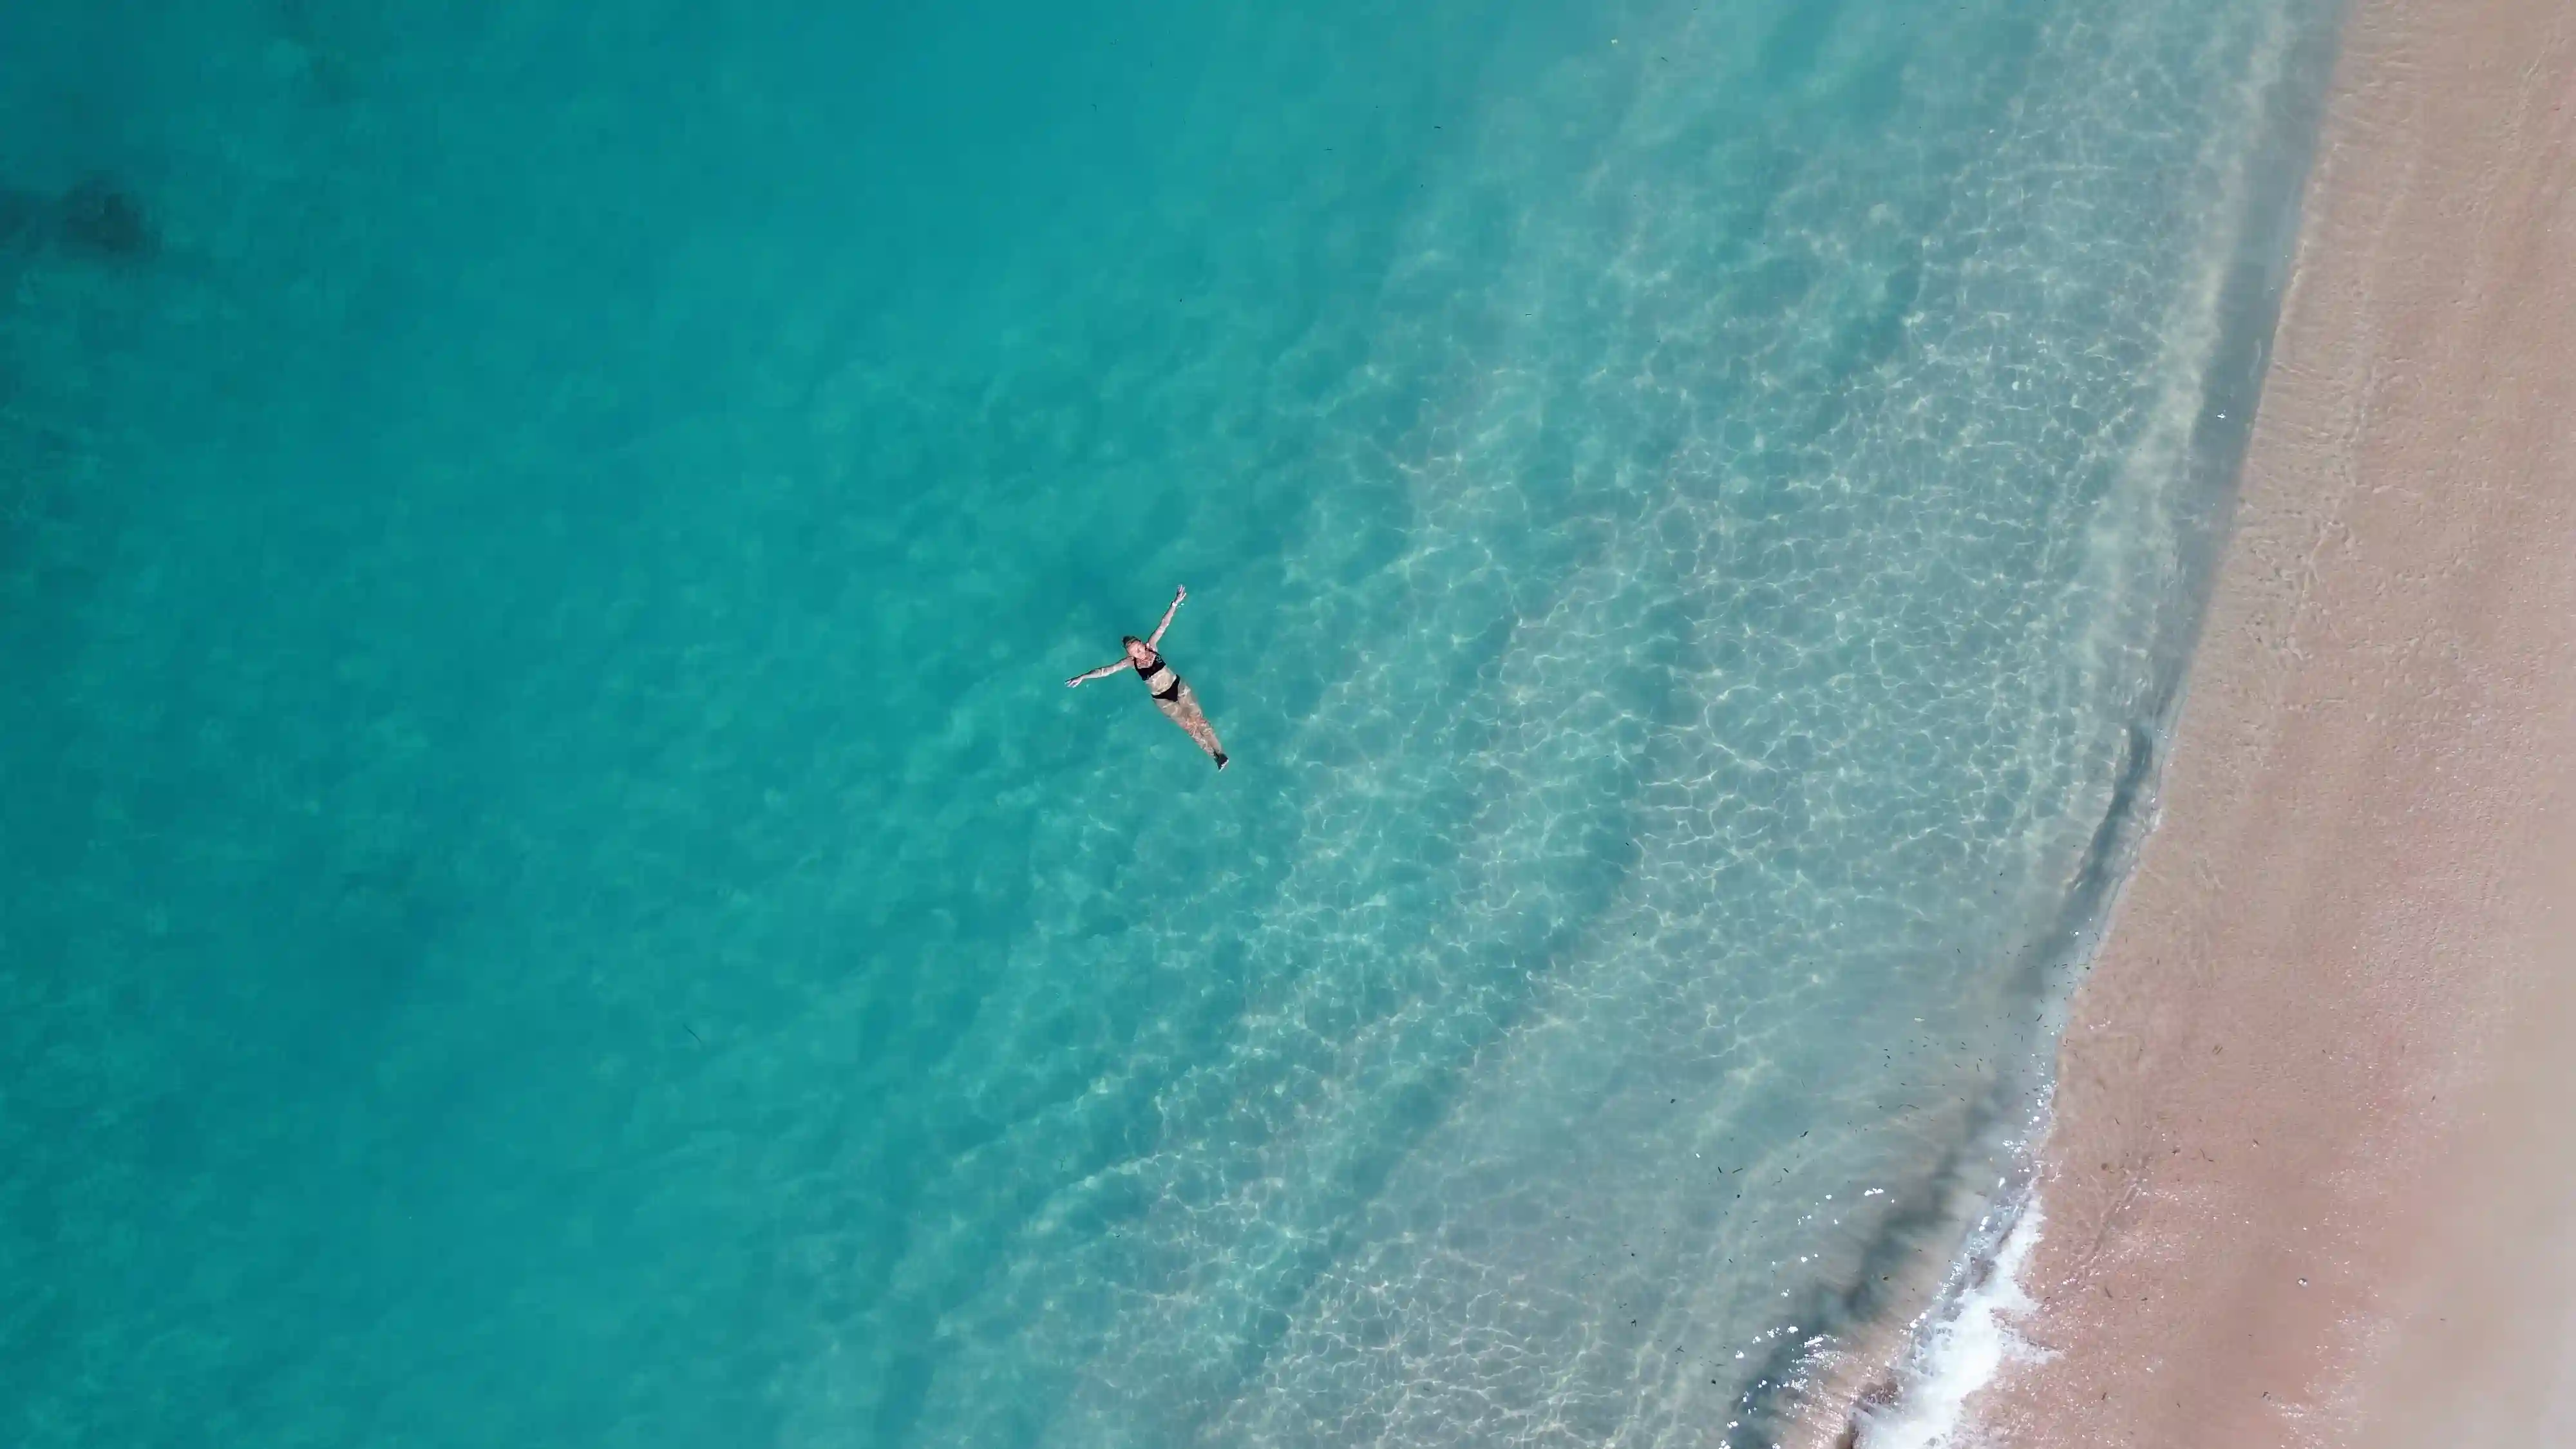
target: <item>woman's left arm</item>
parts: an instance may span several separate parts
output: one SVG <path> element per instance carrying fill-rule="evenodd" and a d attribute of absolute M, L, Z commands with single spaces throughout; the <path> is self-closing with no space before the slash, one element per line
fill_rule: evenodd
<path fill-rule="evenodd" d="M 1176 587 L 1175 597 L 1151 636 L 1146 641 L 1148 648 L 1159 649 L 1159 642 L 1171 624 L 1179 606 L 1186 599 L 1186 587 Z"/>

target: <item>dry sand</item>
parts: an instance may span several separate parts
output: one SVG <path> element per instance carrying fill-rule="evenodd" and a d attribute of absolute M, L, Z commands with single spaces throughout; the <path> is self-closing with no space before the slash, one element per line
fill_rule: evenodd
<path fill-rule="evenodd" d="M 2568 1141 L 2570 1108 L 2576 1104 L 2576 875 L 2576 827 L 2552 842 L 2557 913 L 2541 922 L 2530 948 L 2548 983 L 2510 1025 L 2496 1057 L 2497 1070 L 2468 1101 L 2469 1123 L 2436 1169 L 2437 1200 L 2427 1232 L 2388 1299 L 2389 1323 L 2357 1398 L 2367 1449 L 2441 1449 L 2494 1445 L 2576 1446 L 2576 1152 Z"/>
<path fill-rule="evenodd" d="M 2576 960 L 2552 903 L 2576 900 L 2576 853 L 2567 828 L 2576 759 L 2576 0 L 2354 0 L 2237 514 L 2163 784 L 2162 811 L 2062 1042 L 2057 1108 L 2039 1179 L 2048 1226 L 2021 1280 L 2039 1304 L 2022 1331 L 2053 1358 L 2011 1369 L 1974 1406 L 1993 1442 L 2016 1447 L 2575 1444 L 2535 1426 L 2571 1410 L 2576 1262 Z"/>

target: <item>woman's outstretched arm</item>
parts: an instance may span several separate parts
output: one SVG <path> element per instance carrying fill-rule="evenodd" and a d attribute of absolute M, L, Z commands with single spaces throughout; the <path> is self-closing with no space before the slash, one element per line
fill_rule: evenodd
<path fill-rule="evenodd" d="M 1170 625 L 1180 605 L 1186 598 L 1186 587 L 1176 587 L 1175 597 L 1152 634 L 1146 641 L 1148 648 L 1159 649 L 1159 642 Z"/>
<path fill-rule="evenodd" d="M 1067 687 L 1073 687 L 1132 668 L 1132 662 L 1123 658 L 1113 663 L 1102 666 L 1070 678 L 1066 682 Z"/>

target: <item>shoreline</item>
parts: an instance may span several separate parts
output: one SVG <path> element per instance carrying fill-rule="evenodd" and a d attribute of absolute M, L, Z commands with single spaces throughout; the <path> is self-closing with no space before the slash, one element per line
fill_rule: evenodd
<path fill-rule="evenodd" d="M 2297 251 L 2227 543 L 2161 788 L 2162 820 L 2143 848 L 2060 1042 L 2056 1100 L 2032 1191 L 2047 1220 L 2015 1285 L 2033 1304 L 2013 1325 L 2027 1345 L 1967 1407 L 1979 1433 L 2008 1444 L 2446 1442 L 2422 1395 L 2397 1396 L 2470 1317 L 2563 1318 L 2568 1303 L 2489 1261 L 2484 1298 L 2465 1287 L 2487 1227 L 2512 1207 L 2527 1234 L 2565 1229 L 2533 1203 L 2576 1204 L 2576 1166 L 2527 1105 L 2553 1069 L 2547 1021 L 2576 1021 L 2570 993 L 2543 991 L 2565 942 L 2548 909 L 2576 876 L 2564 833 L 2576 731 L 2576 310 L 2576 18 L 2549 0 L 2472 0 L 2438 14 L 2418 0 L 2355 0 L 2310 175 Z M 2523 1356 L 2524 1389 L 2554 1368 Z"/>
<path fill-rule="evenodd" d="M 2353 0 L 2320 124 L 2262 394 L 2157 793 L 2158 822 L 2116 890 L 2093 963 L 2068 1004 L 2050 1105 L 2027 1179 L 1991 1198 L 2014 1222 L 1962 1245 L 1927 1308 L 1836 1347 L 1787 1440 L 1797 1449 L 1944 1444 L 2448 1444 L 2471 1419 L 2503 1443 L 2548 1424 L 2576 1434 L 2576 1360 L 2553 1361 L 2576 1322 L 2576 1150 L 2555 1144 L 2545 1107 L 2576 1088 L 2576 928 L 2550 908 L 2576 896 L 2576 362 L 2576 22 L 2544 0 L 2473 0 L 2475 15 L 2434 14 L 2418 0 Z"/>
<path fill-rule="evenodd" d="M 2047 925 L 2036 927 L 2031 941 L 2041 1026 L 2027 1071 L 1995 1083 L 1970 1142 L 1934 1188 L 1946 1230 L 1916 1241 L 1875 1293 L 1877 1312 L 1850 1318 L 1789 1366 L 1778 1449 L 1920 1449 L 1951 1442 L 1967 1402 L 1995 1375 L 2013 1339 L 2009 1318 L 2024 1307 L 2015 1278 L 2030 1254 L 2045 1211 L 2036 1187 L 2056 1089 L 2057 1052 L 2077 994 L 2110 930 L 2118 903 L 2158 818 L 2161 779 L 2201 633 L 2230 544 L 2230 528 L 2299 236 L 2312 154 L 2319 144 L 2342 30 L 2339 16 L 2282 30 L 2251 115 L 2257 134 L 2235 166 L 2234 203 L 2210 229 L 2196 411 L 2165 439 L 2182 496 L 2175 564 L 2184 583 L 2160 609 L 2150 710 L 2130 722 L 2108 812 Z"/>

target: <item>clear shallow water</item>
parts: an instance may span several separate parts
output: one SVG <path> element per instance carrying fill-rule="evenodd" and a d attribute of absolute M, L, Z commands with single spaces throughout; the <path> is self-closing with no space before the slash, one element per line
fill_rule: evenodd
<path fill-rule="evenodd" d="M 0 1427 L 18 1444 L 1749 1444 L 1804 1342 L 1867 1314 L 1892 1260 L 1947 1246 L 1959 1183 L 2026 1099 L 2069 926 L 2100 882 L 2166 694 L 2259 338 L 2264 229 L 2290 182 L 2262 145 L 2325 21 L 2294 0 L 1581 7 L 952 6 L 933 18 L 672 3 L 458 18 L 453 7 L 15 5 L 0 21 L 0 176 L 22 220 L 0 245 L 0 762 L 0 1272 Z M 1188 583 L 1170 645 L 1236 755 L 1221 777 L 1122 680 L 1063 690 Z M 92 176 L 134 196 L 152 245 L 118 256 L 53 199 Z"/>

